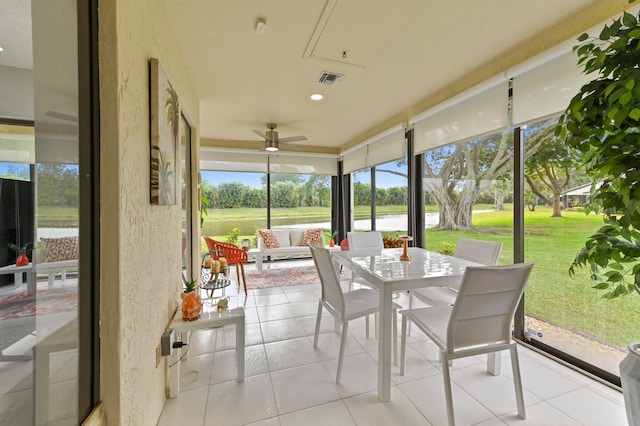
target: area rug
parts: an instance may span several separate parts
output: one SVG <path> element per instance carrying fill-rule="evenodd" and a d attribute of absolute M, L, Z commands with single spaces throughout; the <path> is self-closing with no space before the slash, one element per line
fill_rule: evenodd
<path fill-rule="evenodd" d="M 245 271 L 247 285 L 247 289 L 255 289 L 276 287 L 283 286 L 294 286 L 303 285 L 320 284 L 320 280 L 314 265 L 305 266 L 270 269 L 265 268 L 262 272 L 254 271 Z"/>
<path fill-rule="evenodd" d="M 8 295 L 0 298 L 0 319 L 7 319 L 24 317 L 28 316 L 58 313 L 77 309 L 77 287 L 64 287 L 62 288 L 46 289 L 37 291 L 35 296 L 31 293 L 21 292 Z"/>

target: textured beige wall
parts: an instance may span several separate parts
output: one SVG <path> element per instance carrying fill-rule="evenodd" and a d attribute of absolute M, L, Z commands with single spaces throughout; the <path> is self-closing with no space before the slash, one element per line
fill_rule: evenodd
<path fill-rule="evenodd" d="M 181 206 L 151 206 L 149 200 L 149 57 L 157 57 L 180 97 L 181 104 L 186 106 L 196 121 L 199 115 L 198 104 L 190 83 L 163 2 L 155 0 L 101 0 L 99 11 L 99 39 L 101 115 L 101 213 L 102 219 L 101 252 L 101 393 L 107 423 L 111 425 L 155 425 L 165 402 L 165 359 L 156 368 L 156 348 L 179 299 L 181 284 Z"/>

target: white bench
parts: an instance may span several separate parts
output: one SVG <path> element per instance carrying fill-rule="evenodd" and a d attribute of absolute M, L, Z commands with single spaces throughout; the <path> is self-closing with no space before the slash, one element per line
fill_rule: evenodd
<path fill-rule="evenodd" d="M 48 285 L 52 286 L 55 280 L 56 274 L 60 274 L 62 282 L 66 280 L 66 271 L 78 271 L 78 259 L 62 260 L 50 262 L 45 261 L 47 258 L 45 250 L 36 249 L 34 250 L 35 266 L 35 270 L 36 274 L 42 273 L 48 275 Z"/>
<path fill-rule="evenodd" d="M 262 272 L 263 266 L 263 256 L 295 255 L 306 255 L 311 256 L 310 248 L 304 238 L 304 234 L 307 229 L 299 228 L 293 228 L 289 229 L 283 228 L 277 228 L 271 230 L 274 236 L 278 241 L 279 247 L 266 247 L 260 233 L 258 233 L 257 244 L 257 250 L 251 250 L 255 256 L 257 270 Z M 340 250 L 340 246 L 331 247 L 325 245 L 326 248 L 332 250 Z M 311 229 L 318 229 L 316 228 L 308 228 Z"/>

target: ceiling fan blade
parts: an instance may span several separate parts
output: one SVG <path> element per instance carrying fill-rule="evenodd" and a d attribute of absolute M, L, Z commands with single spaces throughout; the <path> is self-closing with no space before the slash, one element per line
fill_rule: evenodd
<path fill-rule="evenodd" d="M 261 131 L 253 129 L 251 130 L 260 136 L 264 139 L 268 139 L 265 133 Z"/>
<path fill-rule="evenodd" d="M 303 141 L 308 139 L 306 137 L 301 135 L 302 136 L 297 136 L 284 138 L 280 138 L 278 141 L 281 143 L 284 143 L 296 141 Z"/>

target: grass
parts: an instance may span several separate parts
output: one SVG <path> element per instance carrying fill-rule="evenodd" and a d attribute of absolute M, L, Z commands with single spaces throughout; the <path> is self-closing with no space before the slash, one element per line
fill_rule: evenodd
<path fill-rule="evenodd" d="M 640 317 L 640 299 L 636 296 L 607 300 L 601 298 L 602 292 L 592 289 L 588 271 L 579 269 L 574 278 L 568 274 L 568 268 L 587 237 L 602 225 L 602 217 L 576 212 L 563 212 L 562 218 L 552 218 L 550 210 L 540 208 L 537 212 L 525 212 L 525 260 L 535 263 L 525 294 L 525 310 L 529 315 L 619 348 L 624 348 L 629 342 L 638 341 L 640 332 L 635 325 L 629 326 L 628 322 Z M 499 264 L 513 263 L 512 212 L 504 211 L 478 214 L 474 216 L 475 231 L 426 231 L 426 249 L 437 250 L 443 248 L 443 242 L 454 243 L 461 236 L 504 242 Z"/>

